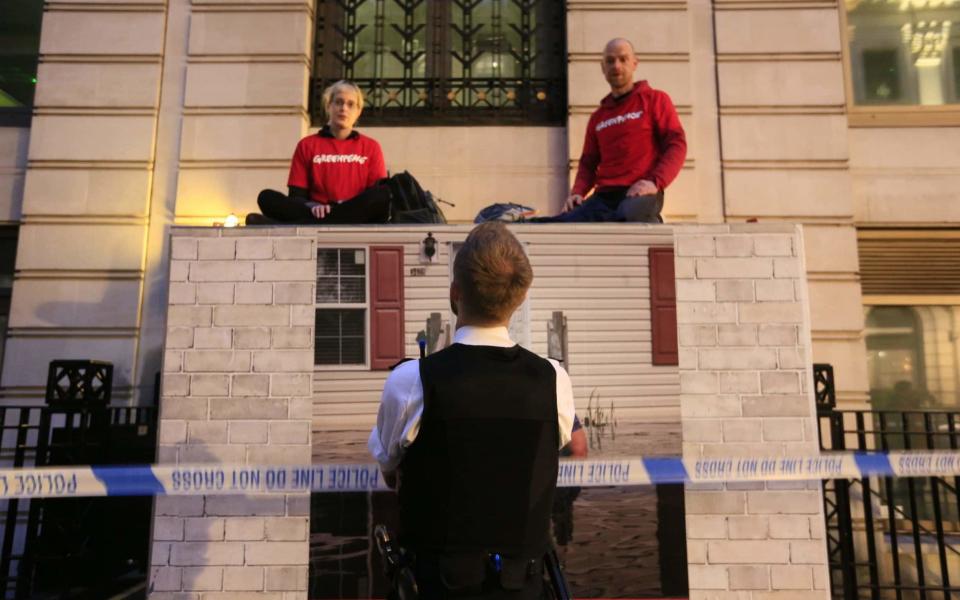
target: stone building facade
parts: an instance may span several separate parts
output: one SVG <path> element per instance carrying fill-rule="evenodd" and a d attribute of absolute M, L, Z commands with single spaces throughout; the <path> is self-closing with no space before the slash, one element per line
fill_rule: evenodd
<path fill-rule="evenodd" d="M 688 134 L 691 149 L 682 174 L 668 192 L 665 215 L 669 222 L 727 222 L 781 220 L 803 223 L 813 318 L 814 359 L 836 366 L 838 398 L 845 405 L 863 405 L 869 399 L 864 304 L 956 305 L 954 287 L 939 284 L 920 291 L 880 286 L 865 300 L 861 289 L 858 235 L 937 242 L 933 227 L 955 248 L 957 170 L 960 165 L 957 119 L 950 105 L 877 107 L 858 104 L 850 82 L 863 80 L 848 45 L 857 14 L 839 3 L 569 0 L 566 5 L 567 96 L 570 116 L 566 126 L 366 127 L 365 131 L 382 142 L 390 171 L 410 170 L 438 195 L 456 203 L 447 216 L 466 221 L 490 201 L 521 201 L 548 213 L 557 210 L 577 163 L 586 117 L 607 90 L 597 65 L 604 40 L 616 34 L 633 38 L 642 63 L 637 75 L 672 94 Z M 27 127 L 0 127 L 0 214 L 19 234 L 2 385 L 4 395 L 19 401 L 38 397 L 48 358 L 94 355 L 115 362 L 118 398 L 150 397 L 160 358 L 168 232 L 172 224 L 208 224 L 253 210 L 259 189 L 283 186 L 292 146 L 312 127 L 308 116 L 315 8 L 312 2 L 110 0 L 102 3 L 51 2 L 46 5 L 39 47 L 40 60 L 32 120 Z M 935 327 L 949 338 L 951 327 L 929 318 L 918 329 Z M 918 353 L 953 355 L 957 348 L 945 344 Z M 955 376 L 942 384 L 947 401 L 957 392 Z M 919 256 L 905 272 L 926 264 Z"/>

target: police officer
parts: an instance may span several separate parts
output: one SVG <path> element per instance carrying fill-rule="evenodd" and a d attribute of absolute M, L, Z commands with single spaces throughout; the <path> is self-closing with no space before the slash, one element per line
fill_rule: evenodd
<path fill-rule="evenodd" d="M 543 582 L 542 557 L 550 545 L 549 522 L 557 475 L 558 449 L 570 442 L 574 413 L 572 388 L 568 375 L 556 362 L 544 359 L 511 341 L 506 329 L 511 315 L 522 303 L 534 276 L 521 244 L 500 222 L 487 222 L 474 229 L 456 255 L 449 298 L 458 322 L 452 345 L 425 358 L 401 364 L 387 377 L 376 424 L 368 444 L 388 483 L 398 488 L 400 511 L 400 543 L 413 557 L 413 568 L 422 598 L 539 599 Z"/>

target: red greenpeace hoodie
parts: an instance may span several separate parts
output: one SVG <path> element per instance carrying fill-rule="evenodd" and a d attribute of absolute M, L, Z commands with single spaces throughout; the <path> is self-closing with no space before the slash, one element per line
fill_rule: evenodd
<path fill-rule="evenodd" d="M 594 186 L 599 190 L 627 187 L 641 179 L 652 180 L 661 191 L 675 179 L 683 165 L 686 154 L 685 134 L 671 99 L 665 92 L 651 88 L 645 80 L 634 84 L 632 91 L 618 98 L 608 93 L 589 120 L 578 170 L 572 192 L 585 196 Z"/>
<path fill-rule="evenodd" d="M 350 199 L 372 186 L 380 179 L 387 177 L 381 146 L 374 140 L 353 130 L 345 140 L 337 140 L 328 126 L 324 126 L 317 134 L 304 137 L 297 145 L 291 164 L 287 186 L 308 189 L 311 201 L 327 204 Z"/>

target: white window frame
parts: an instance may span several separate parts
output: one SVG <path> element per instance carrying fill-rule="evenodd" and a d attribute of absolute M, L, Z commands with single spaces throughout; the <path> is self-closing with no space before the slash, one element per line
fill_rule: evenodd
<path fill-rule="evenodd" d="M 317 255 L 321 250 L 360 251 L 364 253 L 364 277 L 365 303 L 323 303 L 317 302 L 316 293 L 314 297 L 314 315 L 317 310 L 330 309 L 364 309 L 364 363 L 346 364 L 314 364 L 314 371 L 370 371 L 371 336 L 370 325 L 370 255 L 369 246 L 349 244 L 331 244 L 329 245 L 317 245 Z M 316 331 L 314 327 L 314 354 L 316 350 Z M 315 263 L 319 257 L 315 255 Z"/>

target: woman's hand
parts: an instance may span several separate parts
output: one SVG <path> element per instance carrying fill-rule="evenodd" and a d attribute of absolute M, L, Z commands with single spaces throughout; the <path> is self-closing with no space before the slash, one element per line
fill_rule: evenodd
<path fill-rule="evenodd" d="M 583 195 L 578 194 L 571 194 L 567 199 L 564 205 L 562 212 L 568 212 L 581 205 L 584 201 Z"/>

